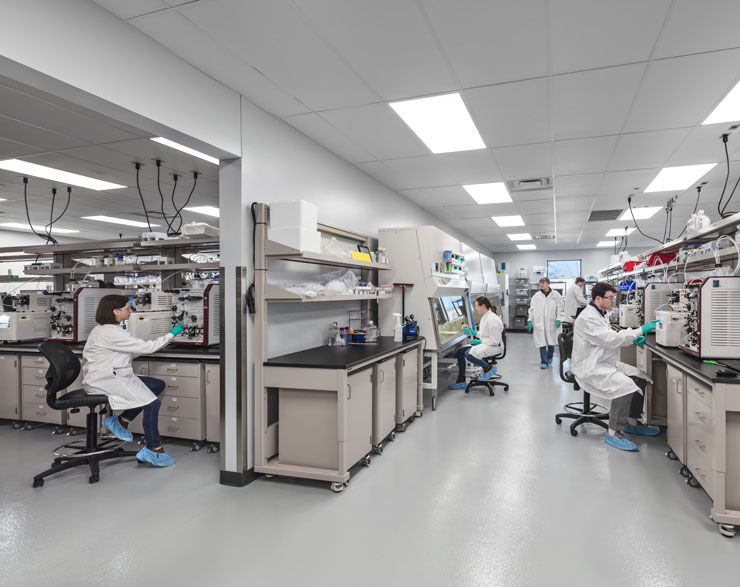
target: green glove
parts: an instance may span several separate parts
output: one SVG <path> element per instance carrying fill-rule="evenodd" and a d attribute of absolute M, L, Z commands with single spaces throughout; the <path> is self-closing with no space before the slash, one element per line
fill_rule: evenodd
<path fill-rule="evenodd" d="M 183 322 L 179 322 L 171 329 L 170 333 L 175 336 L 176 336 L 182 332 L 184 328 L 184 324 Z"/>
<path fill-rule="evenodd" d="M 464 327 L 462 330 L 463 333 L 470 336 L 477 336 L 477 331 L 473 330 L 473 329 L 468 327 Z"/>
<path fill-rule="evenodd" d="M 529 332 L 531 333 L 533 329 L 533 325 L 532 321 L 529 321 L 527 327 Z"/>
<path fill-rule="evenodd" d="M 560 320 L 556 320 L 556 327 L 559 328 L 561 327 L 561 322 Z"/>
<path fill-rule="evenodd" d="M 633 344 L 637 345 L 642 346 L 646 343 L 646 339 L 645 336 L 641 335 L 639 336 L 633 340 Z"/>
<path fill-rule="evenodd" d="M 472 346 L 476 346 L 481 344 L 482 342 L 482 341 L 478 339 L 475 339 L 470 342 L 471 347 Z"/>
<path fill-rule="evenodd" d="M 643 334 L 646 334 L 655 330 L 658 322 L 660 322 L 657 320 L 651 320 L 653 321 L 649 321 L 642 326 L 641 330 Z"/>

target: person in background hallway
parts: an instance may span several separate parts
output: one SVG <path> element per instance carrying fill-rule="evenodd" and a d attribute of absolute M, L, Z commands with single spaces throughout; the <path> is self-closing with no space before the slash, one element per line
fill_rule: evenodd
<path fill-rule="evenodd" d="M 540 290 L 532 296 L 528 313 L 529 318 L 528 327 L 528 332 L 534 332 L 534 341 L 540 352 L 540 368 L 544 369 L 553 363 L 554 348 L 557 343 L 563 316 L 563 300 L 560 294 L 550 288 L 550 281 L 546 276 L 539 280 Z"/>
<path fill-rule="evenodd" d="M 585 307 L 588 303 L 582 292 L 583 285 L 585 284 L 585 279 L 579 276 L 575 280 L 575 284 L 567 289 L 564 310 L 563 324 L 571 328 L 574 322 L 579 308 Z"/>

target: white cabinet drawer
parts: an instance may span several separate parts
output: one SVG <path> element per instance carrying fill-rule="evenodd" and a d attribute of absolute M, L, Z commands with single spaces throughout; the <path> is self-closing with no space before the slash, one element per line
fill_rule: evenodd
<path fill-rule="evenodd" d="M 178 396 L 196 398 L 201 398 L 202 394 L 201 392 L 202 382 L 201 378 L 185 377 L 170 377 L 160 376 L 159 379 L 165 381 L 166 385 L 165 389 L 161 395 L 164 396 Z"/>
<path fill-rule="evenodd" d="M 693 394 L 710 408 L 712 407 L 712 389 L 687 376 L 686 384 L 689 394 Z"/>
<path fill-rule="evenodd" d="M 22 385 L 46 385 L 46 376 L 47 368 L 45 367 L 40 368 L 36 367 L 23 366 L 22 371 Z"/>
<path fill-rule="evenodd" d="M 138 376 L 149 376 L 149 362 L 145 360 L 136 360 L 132 362 L 132 366 L 134 373 Z"/>
<path fill-rule="evenodd" d="M 190 377 L 199 377 L 202 370 L 201 363 L 192 363 L 182 362 L 178 363 L 157 361 L 149 361 L 149 374 L 154 377 L 161 378 L 165 376 Z"/>
<path fill-rule="evenodd" d="M 27 421 L 34 422 L 40 422 L 63 425 L 63 417 L 64 411 L 51 409 L 46 403 L 35 403 L 23 402 L 22 407 L 22 418 Z"/>
<path fill-rule="evenodd" d="M 30 385 L 27 384 L 22 386 L 22 401 L 30 403 L 46 403 L 46 392 L 44 386 Z"/>
<path fill-rule="evenodd" d="M 714 474 L 711 462 L 711 456 L 707 457 L 697 446 L 690 443 L 687 448 L 687 465 L 691 472 L 707 493 L 712 500 L 714 496 Z"/>
<path fill-rule="evenodd" d="M 21 367 L 34 367 L 38 368 L 41 367 L 45 369 L 48 368 L 49 364 L 48 360 L 40 354 L 25 354 L 21 356 Z"/>
<path fill-rule="evenodd" d="M 204 421 L 200 419 L 179 417 L 180 416 L 170 416 L 164 415 L 160 410 L 160 415 L 158 419 L 158 428 L 161 437 L 170 437 L 187 439 L 192 440 L 204 440 L 205 436 Z M 138 415 L 134 421 L 130 423 L 128 429 L 135 434 L 143 434 L 142 419 L 142 415 Z"/>
<path fill-rule="evenodd" d="M 199 398 L 167 396 L 163 395 L 159 397 L 161 401 L 160 416 L 173 416 L 183 418 L 201 419 L 202 415 L 202 402 Z"/>

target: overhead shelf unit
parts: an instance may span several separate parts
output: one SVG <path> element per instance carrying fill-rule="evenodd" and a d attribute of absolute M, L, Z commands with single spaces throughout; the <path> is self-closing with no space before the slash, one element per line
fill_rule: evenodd
<path fill-rule="evenodd" d="M 391 294 L 357 295 L 320 295 L 313 297 L 302 296 L 268 282 L 270 260 L 279 260 L 323 266 L 339 267 L 361 270 L 363 281 L 371 281 L 371 271 L 384 271 L 392 269 L 391 265 L 372 262 L 365 262 L 321 253 L 302 251 L 267 239 L 267 225 L 269 217 L 269 205 L 259 203 L 256 208 L 255 245 L 255 344 L 254 352 L 255 368 L 255 408 L 254 417 L 255 439 L 255 472 L 271 475 L 278 475 L 342 483 L 349 478 L 348 468 L 355 463 L 345 463 L 335 470 L 319 466 L 300 466 L 280 462 L 279 437 L 279 420 L 272 421 L 274 414 L 268 407 L 276 398 L 277 388 L 267 386 L 266 367 L 269 329 L 268 320 L 270 303 L 303 303 L 360 301 L 368 305 L 373 301 L 392 297 Z M 317 227 L 320 232 L 343 238 L 369 247 L 369 236 L 318 223 Z M 338 396 L 337 401 L 344 406 Z"/>

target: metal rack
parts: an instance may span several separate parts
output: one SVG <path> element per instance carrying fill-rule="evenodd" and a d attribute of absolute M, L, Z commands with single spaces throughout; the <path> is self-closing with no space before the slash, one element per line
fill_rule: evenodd
<path fill-rule="evenodd" d="M 513 331 L 521 331 L 526 330 L 528 310 L 531 296 L 529 278 L 514 277 L 512 278 L 513 284 L 509 286 L 513 293 L 509 297 L 514 299 L 510 304 L 510 317 L 508 330 Z"/>

